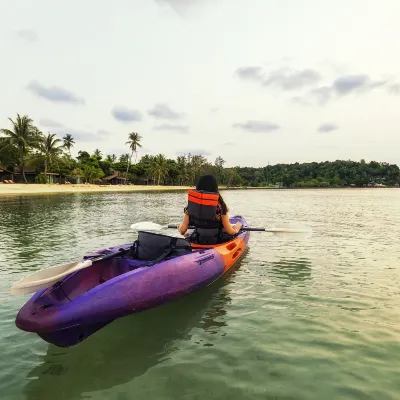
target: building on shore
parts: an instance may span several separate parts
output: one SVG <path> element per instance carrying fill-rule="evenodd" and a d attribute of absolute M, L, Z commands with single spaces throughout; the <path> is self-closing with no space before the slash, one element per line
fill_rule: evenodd
<path fill-rule="evenodd" d="M 9 181 L 12 182 L 14 181 L 14 176 L 13 172 L 8 170 L 3 166 L 0 163 L 0 182 L 3 183 L 9 183 Z"/>
<path fill-rule="evenodd" d="M 119 171 L 114 171 L 113 175 L 106 177 L 102 178 L 102 180 L 103 184 L 116 185 L 120 185 L 125 184 L 127 183 L 127 179 L 119 175 Z"/>
<path fill-rule="evenodd" d="M 54 184 L 57 183 L 66 183 L 66 177 L 58 173 L 52 172 L 47 172 L 45 173 L 36 168 L 32 168 L 26 167 L 23 174 L 18 167 L 14 167 L 13 170 L 8 170 L 3 166 L 0 165 L 0 182 L 7 183 L 25 183 L 24 174 L 27 183 L 43 183 L 43 181 Z"/>
<path fill-rule="evenodd" d="M 69 181 L 70 179 L 71 183 L 78 184 L 82 184 L 84 179 L 84 176 L 82 175 L 80 175 L 79 170 L 75 168 L 71 173 L 71 176 L 69 176 Z"/>

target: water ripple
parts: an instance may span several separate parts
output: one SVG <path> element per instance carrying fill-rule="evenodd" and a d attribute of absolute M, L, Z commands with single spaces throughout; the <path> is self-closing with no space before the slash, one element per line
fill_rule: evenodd
<path fill-rule="evenodd" d="M 19 197 L 0 199 L 0 214 L 2 218 L 0 265 L 1 330 L 0 335 L 0 398 L 5 399 L 107 399 L 126 400 L 134 398 L 163 399 L 337 399 L 397 399 L 400 391 L 399 371 L 400 329 L 400 285 L 398 239 L 400 235 L 400 190 L 255 190 L 251 191 L 225 191 L 224 196 L 233 213 L 245 215 L 250 226 L 267 227 L 282 222 L 301 222 L 313 228 L 314 236 L 302 241 L 288 241 L 267 233 L 252 232 L 248 251 L 242 260 L 240 268 L 220 282 L 203 291 L 171 304 L 114 322 L 75 348 L 60 349 L 45 343 L 36 336 L 18 330 L 14 323 L 16 313 L 26 300 L 26 296 L 8 296 L 8 286 L 27 272 L 76 259 L 89 252 L 107 246 L 134 240 L 137 234 L 128 229 L 133 222 L 150 220 L 164 225 L 181 221 L 185 198 L 185 193 L 83 194 L 61 196 Z"/>

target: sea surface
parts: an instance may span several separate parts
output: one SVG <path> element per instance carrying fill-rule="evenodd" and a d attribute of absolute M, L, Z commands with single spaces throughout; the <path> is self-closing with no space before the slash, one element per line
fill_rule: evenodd
<path fill-rule="evenodd" d="M 262 232 L 251 232 L 249 249 L 236 271 L 207 288 L 177 301 L 146 312 L 117 320 L 73 348 L 58 348 L 41 340 L 37 335 L 20 331 L 14 323 L 17 312 L 30 295 L 10 295 L 8 290 L 12 283 L 32 271 L 57 264 L 71 262 L 94 250 L 135 240 L 137 234 L 130 229 L 131 224 L 141 221 L 152 221 L 163 225 L 181 222 L 185 203 L 185 192 L 43 195 L 0 198 L 0 400 L 60 400 L 93 399 L 126 400 L 213 399 L 400 399 L 400 189 L 329 190 L 239 190 L 222 192 L 232 214 L 244 215 L 252 227 L 270 227 L 286 222 L 301 223 L 313 229 L 313 236 L 299 241 Z"/>

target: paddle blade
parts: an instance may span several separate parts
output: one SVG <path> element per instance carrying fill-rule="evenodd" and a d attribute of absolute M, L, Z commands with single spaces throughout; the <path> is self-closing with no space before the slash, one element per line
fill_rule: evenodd
<path fill-rule="evenodd" d="M 131 229 L 135 230 L 136 231 L 159 231 L 165 228 L 165 226 L 160 225 L 150 221 L 142 221 L 144 222 L 139 222 L 131 225 Z"/>
<path fill-rule="evenodd" d="M 58 281 L 62 278 L 74 272 L 92 265 L 92 260 L 86 260 L 67 264 L 59 265 L 48 268 L 33 272 L 14 284 L 10 289 L 9 292 L 13 294 L 21 294 L 32 293 L 50 286 Z"/>
<path fill-rule="evenodd" d="M 52 283 L 41 283 L 43 284 L 39 284 L 27 287 L 12 287 L 9 289 L 9 293 L 15 295 L 27 294 L 31 293 L 35 293 L 42 290 L 46 289 L 52 286 Z"/>
<path fill-rule="evenodd" d="M 287 239 L 294 239 L 299 240 L 304 239 L 308 237 L 312 234 L 312 229 L 303 225 L 295 223 L 283 223 L 270 228 L 266 230 L 272 233 L 277 236 Z"/>

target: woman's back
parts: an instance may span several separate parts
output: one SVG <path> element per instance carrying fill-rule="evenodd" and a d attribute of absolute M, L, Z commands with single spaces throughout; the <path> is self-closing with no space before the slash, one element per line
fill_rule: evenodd
<path fill-rule="evenodd" d="M 183 235 L 191 224 L 195 229 L 196 242 L 206 242 L 203 244 L 214 244 L 221 241 L 223 230 L 229 235 L 234 235 L 240 231 L 241 223 L 231 225 L 228 214 L 228 208 L 222 197 L 219 193 L 217 182 L 212 175 L 205 175 L 199 178 L 196 186 L 196 190 L 189 190 L 188 197 L 188 204 L 184 209 L 184 223 L 177 228 Z"/>

